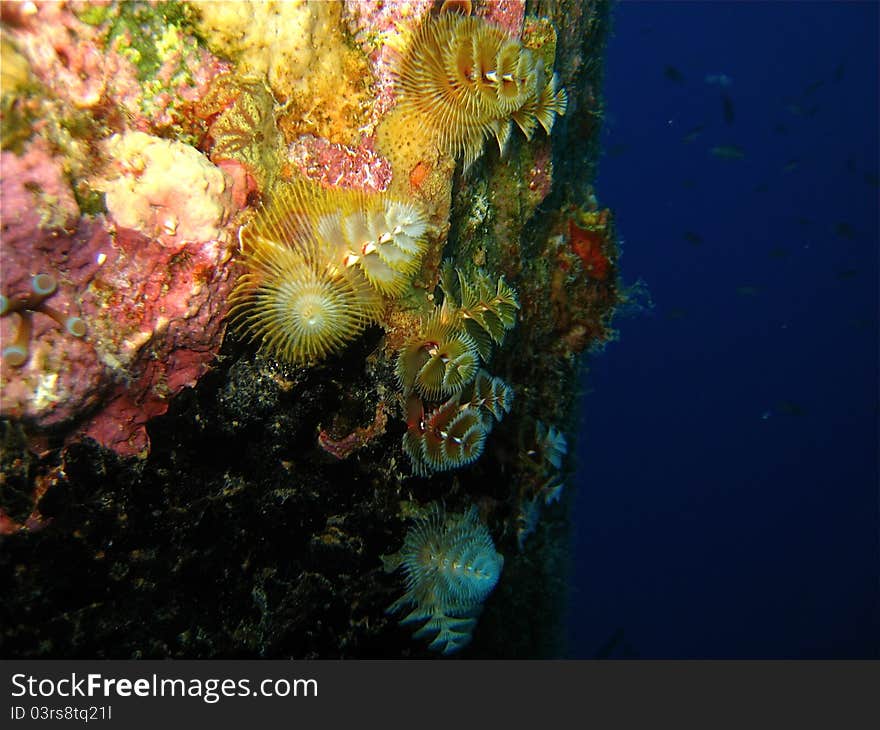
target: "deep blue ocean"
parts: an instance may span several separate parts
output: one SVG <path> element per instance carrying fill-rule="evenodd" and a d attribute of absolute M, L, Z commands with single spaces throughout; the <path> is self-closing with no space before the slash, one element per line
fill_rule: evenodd
<path fill-rule="evenodd" d="M 607 49 L 604 149 L 596 191 L 601 205 L 613 208 L 623 244 L 621 266 L 625 282 L 645 281 L 654 309 L 616 320 L 620 339 L 592 358 L 577 453 L 574 567 L 569 623 L 571 657 L 710 658 L 880 658 L 880 521 L 878 517 L 878 53 L 877 2 L 621 2 L 614 10 L 614 30 Z"/>

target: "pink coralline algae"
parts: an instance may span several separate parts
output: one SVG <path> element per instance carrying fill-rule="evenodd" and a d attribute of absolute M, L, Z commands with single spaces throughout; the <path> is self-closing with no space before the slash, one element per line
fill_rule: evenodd
<path fill-rule="evenodd" d="M 394 104 L 395 71 L 404 47 L 400 44 L 407 32 L 415 29 L 427 15 L 434 4 L 433 0 L 345 0 L 344 5 L 349 30 L 369 59 L 376 82 L 376 94 L 372 117 L 373 126 Z"/>
<path fill-rule="evenodd" d="M 119 228 L 114 237 L 91 242 L 102 249 L 108 249 L 108 258 L 91 283 L 90 292 L 95 296 L 83 298 L 83 318 L 100 334 L 105 366 L 117 381 L 105 399 L 104 409 L 80 432 L 123 454 L 143 453 L 149 445 L 144 426 L 149 419 L 166 412 L 169 398 L 185 387 L 193 385 L 208 368 L 222 340 L 225 303 L 234 281 L 227 263 L 230 255 L 228 245 L 218 240 L 187 242 L 175 249 L 159 245 L 144 236 Z M 98 321 L 91 325 L 90 314 Z"/>
<path fill-rule="evenodd" d="M 546 198 L 552 188 L 552 174 L 553 170 L 551 145 L 549 140 L 545 140 L 536 147 L 533 166 L 527 171 L 526 184 L 532 204 L 537 206 Z"/>
<path fill-rule="evenodd" d="M 337 187 L 373 191 L 385 191 L 392 179 L 392 171 L 389 161 L 378 155 L 373 148 L 373 138 L 368 138 L 356 148 L 331 143 L 325 139 L 304 134 L 289 147 L 289 160 L 303 175 L 328 187 Z"/>
<path fill-rule="evenodd" d="M 367 445 L 372 441 L 385 433 L 387 422 L 387 416 L 384 403 L 380 402 L 376 408 L 374 421 L 368 427 L 357 427 L 350 434 L 335 440 L 327 430 L 321 430 L 318 437 L 318 444 L 325 451 L 340 460 L 347 459 L 351 454 Z"/>
<path fill-rule="evenodd" d="M 67 314 L 78 313 L 78 287 L 69 276 L 61 275 L 77 238 L 87 234 L 78 231 L 79 210 L 64 177 L 60 163 L 51 156 L 45 143 L 39 140 L 30 145 L 22 158 L 10 152 L 2 152 L 2 185 L 0 199 L 2 207 L 2 246 L 0 250 L 0 293 L 10 301 L 29 295 L 33 276 L 43 273 L 51 275 L 59 284 L 51 300 L 53 307 Z M 78 339 L 72 338 L 47 317 L 34 317 L 28 345 L 28 361 L 18 368 L 4 360 L 0 374 L 2 385 L 0 413 L 25 418 L 47 428 L 67 420 L 94 402 L 101 377 L 94 367 L 78 371 L 63 366 L 65 362 L 78 363 L 94 360 L 95 356 L 89 337 Z M 16 325 L 11 316 L 0 319 L 0 337 L 4 344 L 12 342 L 16 334 Z"/>
<path fill-rule="evenodd" d="M 525 6 L 524 0 L 488 0 L 480 10 L 479 14 L 489 21 L 504 28 L 511 36 L 518 37 L 522 34 Z"/>
<path fill-rule="evenodd" d="M 230 188 L 231 202 L 234 208 L 240 209 L 245 207 L 259 189 L 258 183 L 247 167 L 242 163 L 236 160 L 218 160 L 216 165 L 227 177 L 230 182 Z"/>
<path fill-rule="evenodd" d="M 56 2 L 18 3 L 17 22 L 10 33 L 29 62 L 31 70 L 50 92 L 68 99 L 75 107 L 88 108 L 98 104 L 106 92 L 109 80 L 126 83 L 129 70 L 134 78 L 133 66 L 120 57 L 106 58 L 100 46 L 100 30 L 78 20 L 65 3 Z"/>
<path fill-rule="evenodd" d="M 163 51 L 159 66 L 145 79 L 134 62 L 139 53 L 132 48 L 131 32 L 127 30 L 112 38 L 107 36 L 110 20 L 97 26 L 85 22 L 76 15 L 101 3 L 52 1 L 46 2 L 4 3 L 4 15 L 13 14 L 15 20 L 6 30 L 28 62 L 31 73 L 43 85 L 48 97 L 59 101 L 67 107 L 66 113 L 76 110 L 88 110 L 118 128 L 127 127 L 150 132 L 165 130 L 181 122 L 181 104 L 201 99 L 213 77 L 229 69 L 229 65 L 198 46 L 194 40 L 172 34 L 163 39 Z"/>
<path fill-rule="evenodd" d="M 24 295 L 35 274 L 46 273 L 59 283 L 51 304 L 61 312 L 81 315 L 88 333 L 80 339 L 72 337 L 48 317 L 34 317 L 29 359 L 22 365 L 0 364 L 2 383 L 1 415 L 20 419 L 40 433 L 52 428 L 70 439 L 87 436 L 125 456 L 148 451 L 147 420 L 166 411 L 169 399 L 182 388 L 193 385 L 209 366 L 221 342 L 226 299 L 234 281 L 226 222 L 235 211 L 226 175 L 189 146 L 149 137 L 135 140 L 141 155 L 111 157 L 110 178 L 106 183 L 109 214 L 80 218 L 63 173 L 62 160 L 52 157 L 41 140 L 28 144 L 22 156 L 2 152 L 2 201 L 3 245 L 0 254 L 0 293 L 10 299 Z M 14 335 L 12 316 L 0 318 L 0 333 L 5 341 Z"/>

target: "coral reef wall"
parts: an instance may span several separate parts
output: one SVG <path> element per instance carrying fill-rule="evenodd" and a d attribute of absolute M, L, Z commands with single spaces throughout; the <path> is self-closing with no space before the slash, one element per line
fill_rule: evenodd
<path fill-rule="evenodd" d="M 2 242 L 0 265 L 0 654 L 6 657 L 437 657 L 436 649 L 466 657 L 549 657 L 563 654 L 571 459 L 587 357 L 613 339 L 612 316 L 621 299 L 613 218 L 593 192 L 602 111 L 600 89 L 608 6 L 603 0 L 433 2 L 427 1 L 266 2 L 237 2 L 2 3 Z M 448 584 L 410 586 L 386 562 L 420 540 L 412 530 L 431 524 L 450 555 L 467 559 L 424 573 Z M 393 612 L 409 599 L 421 607 L 427 642 Z M 440 75 L 430 62 L 432 43 L 455 49 Z M 444 101 L 426 106 L 419 95 L 439 89 Z"/>

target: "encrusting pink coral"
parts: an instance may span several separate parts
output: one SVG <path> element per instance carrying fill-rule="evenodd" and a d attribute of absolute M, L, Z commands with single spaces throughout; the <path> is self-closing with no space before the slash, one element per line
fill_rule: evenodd
<path fill-rule="evenodd" d="M 72 337 L 81 338 L 86 334 L 86 325 L 78 315 L 67 316 L 45 302 L 57 291 L 57 283 L 51 274 L 41 273 L 32 277 L 30 292 L 11 299 L 0 294 L 0 317 L 14 315 L 18 317 L 18 325 L 14 339 L 10 342 L 4 342 L 1 355 L 5 362 L 14 367 L 21 367 L 28 360 L 30 339 L 33 328 L 33 318 L 36 313 L 46 315 L 67 331 Z"/>
<path fill-rule="evenodd" d="M 121 110 L 128 126 L 147 132 L 168 129 L 179 122 L 179 102 L 193 101 L 201 97 L 214 76 L 228 69 L 229 65 L 193 43 L 167 47 L 149 83 L 140 78 L 133 57 L 130 33 L 126 31 L 108 42 L 105 38 L 108 24 L 92 25 L 78 18 L 76 12 L 88 4 L 54 1 L 21 3 L 16 23 L 7 28 L 18 49 L 28 60 L 32 74 L 45 88 L 50 96 L 59 99 L 71 110 L 90 110 L 104 116 Z M 3 2 L 4 12 L 14 3 Z"/>
<path fill-rule="evenodd" d="M 487 20 L 501 27 L 513 36 L 519 36 L 522 30 L 525 12 L 525 0 L 489 0 L 479 9 L 479 14 Z"/>
<path fill-rule="evenodd" d="M 414 29 L 423 21 L 434 4 L 434 0 L 407 0 L 403 2 L 390 2 L 386 0 L 344 0 L 344 16 L 347 20 L 349 30 L 368 57 L 376 82 L 375 101 L 372 108 L 372 125 L 392 108 L 396 97 L 395 88 L 395 76 L 402 48 L 400 39 Z"/>
<path fill-rule="evenodd" d="M 28 144 L 22 157 L 3 152 L 2 200 L 3 246 L 0 255 L 0 291 L 11 300 L 27 292 L 33 272 L 48 272 L 59 282 L 52 304 L 67 313 L 80 313 L 88 331 L 83 339 L 72 339 L 47 317 L 34 317 L 29 360 L 19 367 L 3 362 L 1 415 L 20 419 L 40 430 L 55 426 L 69 437 L 88 436 L 123 455 L 143 454 L 149 445 L 144 423 L 167 409 L 170 397 L 205 373 L 219 346 L 224 328 L 223 319 L 234 276 L 229 264 L 231 244 L 222 225 L 235 211 L 224 174 L 190 147 L 149 137 L 143 149 L 156 145 L 177 153 L 174 173 L 151 153 L 141 156 L 140 181 L 132 183 L 120 172 L 109 217 L 79 218 L 63 170 L 63 161 L 50 155 L 42 142 Z M 4 341 L 14 336 L 13 317 L 2 317 L 0 327 Z M 125 206 L 126 194 L 165 206 Z M 165 219 L 156 211 L 175 216 L 174 230 L 163 226 Z M 200 181 L 190 189 L 178 187 L 180 180 Z"/>
<path fill-rule="evenodd" d="M 291 144 L 289 150 L 289 160 L 304 176 L 325 186 L 372 191 L 385 191 L 393 177 L 390 162 L 375 152 L 373 137 L 366 138 L 356 149 L 309 135 L 303 135 Z"/>
<path fill-rule="evenodd" d="M 346 459 L 354 452 L 366 446 L 372 441 L 385 433 L 387 421 L 387 415 L 385 411 L 385 403 L 381 401 L 377 404 L 373 422 L 365 427 L 359 426 L 342 438 L 333 438 L 328 430 L 323 429 L 319 432 L 318 445 L 325 451 L 340 460 Z"/>
<path fill-rule="evenodd" d="M 0 160 L 0 220 L 2 224 L 2 245 L 0 249 L 0 291 L 10 302 L 31 293 L 33 275 L 41 272 L 50 274 L 57 280 L 57 290 L 53 295 L 52 305 L 64 313 L 76 313 L 78 291 L 74 282 L 78 274 L 69 274 L 62 269 L 72 249 L 89 237 L 86 229 L 78 230 L 78 208 L 64 176 L 61 161 L 52 156 L 45 142 L 38 140 L 27 145 L 21 157 L 4 151 Z M 46 427 L 66 421 L 82 409 L 92 405 L 101 380 L 100 369 L 93 367 L 73 368 L 64 366 L 64 362 L 85 363 L 96 359 L 88 338 L 72 339 L 47 317 L 34 317 L 28 348 L 29 360 L 17 367 L 3 359 L 0 375 L 0 414 L 19 416 Z M 13 317 L 1 317 L 0 322 L 0 340 L 8 344 L 16 338 L 16 324 Z"/>

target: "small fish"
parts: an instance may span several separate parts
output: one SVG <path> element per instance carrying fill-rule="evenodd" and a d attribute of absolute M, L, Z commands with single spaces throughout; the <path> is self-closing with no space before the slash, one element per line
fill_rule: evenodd
<path fill-rule="evenodd" d="M 790 251 L 787 247 L 778 246 L 771 249 L 768 253 L 768 257 L 775 259 L 782 259 L 786 258 L 790 255 Z"/>
<path fill-rule="evenodd" d="M 666 79 L 672 82 L 677 83 L 684 83 L 684 75 L 675 67 L 671 65 L 667 65 L 664 69 L 664 75 Z"/>
<path fill-rule="evenodd" d="M 683 235 L 684 239 L 691 245 L 696 247 L 702 245 L 704 241 L 702 237 L 697 233 L 693 231 L 686 231 Z"/>
<path fill-rule="evenodd" d="M 682 181 L 682 188 L 689 190 L 696 189 L 698 183 L 692 178 L 687 178 Z"/>
<path fill-rule="evenodd" d="M 821 79 L 817 79 L 806 86 L 803 92 L 804 97 L 812 94 L 823 86 L 825 85 L 825 81 Z"/>
<path fill-rule="evenodd" d="M 723 111 L 723 117 L 726 124 L 730 125 L 734 122 L 735 116 L 735 112 L 733 102 L 730 96 L 726 92 L 722 92 L 721 96 Z"/>
<path fill-rule="evenodd" d="M 696 140 L 705 128 L 705 124 L 701 124 L 694 127 L 687 132 L 682 138 L 682 142 L 686 143 L 690 143 Z"/>
<path fill-rule="evenodd" d="M 737 287 L 736 292 L 741 296 L 756 297 L 760 292 L 759 288 L 753 286 L 745 285 Z"/>
<path fill-rule="evenodd" d="M 804 416 L 806 412 L 799 404 L 793 401 L 785 400 L 777 403 L 777 409 L 783 414 L 796 417 Z"/>
<path fill-rule="evenodd" d="M 782 169 L 786 173 L 790 173 L 795 171 L 799 168 L 800 162 L 797 158 L 792 158 L 786 162 Z"/>
<path fill-rule="evenodd" d="M 616 158 L 622 156 L 628 149 L 627 145 L 621 143 L 617 143 L 609 147 L 607 152 L 608 156 L 612 158 Z"/>
<path fill-rule="evenodd" d="M 617 658 L 638 658 L 639 655 L 635 648 L 626 640 L 623 628 L 618 628 L 610 638 L 596 652 L 594 659 L 601 660 Z"/>
<path fill-rule="evenodd" d="M 877 188 L 880 183 L 880 179 L 878 179 L 878 176 L 872 173 L 866 173 L 862 176 L 865 183 L 872 187 Z"/>
<path fill-rule="evenodd" d="M 788 127 L 782 123 L 776 123 L 773 127 L 774 133 L 784 135 L 788 135 L 789 131 Z"/>
<path fill-rule="evenodd" d="M 745 152 L 741 147 L 734 145 L 723 145 L 711 148 L 710 153 L 713 157 L 720 159 L 726 159 L 737 160 L 745 158 Z"/>
<path fill-rule="evenodd" d="M 835 83 L 839 83 L 843 78 L 845 74 L 845 66 L 843 62 L 841 62 L 836 65 L 832 75 L 832 79 Z"/>
<path fill-rule="evenodd" d="M 836 273 L 836 278 L 839 280 L 846 280 L 850 279 L 854 277 L 859 273 L 857 269 L 851 268 L 841 270 Z"/>
<path fill-rule="evenodd" d="M 785 108 L 792 114 L 796 116 L 804 116 L 804 111 L 801 105 L 792 102 L 787 104 Z"/>
<path fill-rule="evenodd" d="M 666 314 L 666 318 L 672 321 L 682 320 L 687 314 L 687 310 L 683 308 L 679 307 L 672 307 Z"/>
<path fill-rule="evenodd" d="M 848 240 L 853 240 L 856 236 L 856 231 L 851 225 L 845 222 L 838 222 L 835 227 L 834 230 L 837 235 Z"/>
<path fill-rule="evenodd" d="M 728 87 L 733 83 L 733 79 L 729 76 L 723 73 L 718 73 L 714 74 L 707 74 L 704 78 L 705 83 L 712 85 L 717 85 L 723 87 Z"/>
<path fill-rule="evenodd" d="M 757 193 L 766 193 L 769 189 L 769 185 L 766 183 L 760 183 L 754 186 L 753 191 Z"/>

